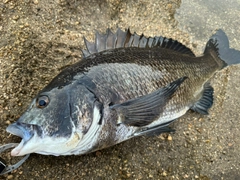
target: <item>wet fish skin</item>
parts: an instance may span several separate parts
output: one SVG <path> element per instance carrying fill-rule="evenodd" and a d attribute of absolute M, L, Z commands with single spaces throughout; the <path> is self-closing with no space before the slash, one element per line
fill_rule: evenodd
<path fill-rule="evenodd" d="M 229 49 L 228 39 L 221 30 L 211 37 L 207 45 L 203 56 L 197 58 L 187 47 L 176 41 L 162 37 L 148 38 L 125 31 L 118 30 L 115 34 L 108 30 L 104 36 L 97 33 L 96 43 L 90 43 L 85 39 L 87 50 L 82 51 L 85 57 L 80 61 L 65 69 L 48 84 L 34 99 L 28 110 L 22 115 L 18 121 L 7 128 L 8 132 L 22 137 L 23 139 L 19 146 L 14 149 L 11 154 L 17 156 L 32 153 L 59 155 L 82 154 L 98 150 L 119 143 L 135 136 L 144 135 L 156 135 L 162 132 L 172 131 L 167 126 L 177 118 L 185 114 L 187 110 L 192 109 L 206 115 L 213 102 L 213 89 L 208 82 L 214 73 L 228 65 L 239 63 L 239 51 Z M 29 125 L 32 129 L 22 127 L 21 124 Z M 34 129 L 40 129 L 41 134 L 37 133 Z M 26 138 L 24 134 L 33 135 Z"/>

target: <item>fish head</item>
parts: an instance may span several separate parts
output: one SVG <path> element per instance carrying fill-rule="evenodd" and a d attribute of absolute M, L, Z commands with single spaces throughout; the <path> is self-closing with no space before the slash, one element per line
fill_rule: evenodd
<path fill-rule="evenodd" d="M 72 154 L 71 151 L 79 145 L 79 144 L 91 125 L 95 100 L 95 96 L 88 89 L 81 85 L 71 84 L 61 88 L 54 88 L 49 91 L 42 91 L 35 97 L 25 113 L 14 123 L 7 127 L 7 131 L 12 134 L 21 137 L 22 139 L 18 146 L 11 151 L 11 156 L 20 156 L 31 153 L 35 153 L 49 155 L 56 155 L 54 156 Z"/>

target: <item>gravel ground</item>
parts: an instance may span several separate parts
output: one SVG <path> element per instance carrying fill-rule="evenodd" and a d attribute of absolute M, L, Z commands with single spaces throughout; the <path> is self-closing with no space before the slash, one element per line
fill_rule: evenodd
<path fill-rule="evenodd" d="M 239 40 L 240 33 L 238 28 L 239 16 L 239 1 L 221 1 L 216 8 L 211 0 L 208 5 L 202 1 L 198 1 L 160 0 L 141 0 L 137 1 L 131 0 L 93 0 L 89 1 L 79 0 L 21 0 L 17 1 L 11 0 L 2 0 L 0 4 L 0 74 L 0 142 L 3 144 L 11 142 L 19 142 L 19 138 L 7 134 L 5 130 L 7 125 L 15 121 L 25 110 L 35 94 L 66 66 L 81 59 L 81 49 L 83 45 L 82 36 L 93 41 L 95 29 L 103 33 L 108 26 L 114 31 L 118 27 L 131 29 L 139 34 L 143 33 L 148 36 L 162 35 L 176 39 L 188 46 L 199 55 L 208 38 L 216 28 L 223 28 L 227 33 L 234 48 L 240 49 Z M 189 112 L 173 124 L 177 132 L 173 134 L 165 134 L 153 138 L 141 137 L 135 138 L 110 148 L 86 155 L 59 157 L 32 154 L 28 160 L 17 170 L 0 178 L 7 179 L 122 179 L 240 179 L 240 146 L 239 132 L 240 127 L 238 110 L 240 106 L 240 74 L 240 65 L 227 68 L 217 73 L 212 81 L 215 91 L 215 102 L 208 116 L 203 116 L 193 112 Z M 1 155 L 10 163 L 16 162 L 15 158 L 10 159 L 9 153 Z M 226 8 L 218 10 L 220 6 Z"/>

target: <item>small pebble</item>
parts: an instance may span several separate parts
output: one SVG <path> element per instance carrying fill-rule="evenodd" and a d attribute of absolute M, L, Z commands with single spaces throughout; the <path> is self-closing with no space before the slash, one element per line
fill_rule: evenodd
<path fill-rule="evenodd" d="M 172 9 L 172 4 L 167 4 L 167 9 Z"/>
<path fill-rule="evenodd" d="M 8 120 L 4 122 L 6 123 L 4 124 L 10 125 L 12 123 Z"/>
<path fill-rule="evenodd" d="M 37 5 L 38 4 L 38 0 L 33 0 L 33 3 Z"/>
<path fill-rule="evenodd" d="M 131 177 L 131 173 L 127 173 L 126 175 L 128 178 Z"/>
<path fill-rule="evenodd" d="M 17 20 L 19 19 L 19 16 L 17 15 L 13 16 L 12 19 L 16 21 Z"/>
<path fill-rule="evenodd" d="M 167 173 L 165 171 L 161 174 L 165 177 L 167 176 Z"/>
<path fill-rule="evenodd" d="M 167 140 L 170 141 L 172 141 L 172 136 L 170 135 L 169 134 Z"/>
<path fill-rule="evenodd" d="M 96 151 L 96 156 L 101 156 L 101 152 L 100 151 Z"/>
<path fill-rule="evenodd" d="M 7 179 L 13 179 L 13 175 L 9 175 L 8 174 Z"/>
<path fill-rule="evenodd" d="M 163 135 L 164 134 L 160 134 L 158 137 L 162 140 L 164 140 L 165 139 Z"/>

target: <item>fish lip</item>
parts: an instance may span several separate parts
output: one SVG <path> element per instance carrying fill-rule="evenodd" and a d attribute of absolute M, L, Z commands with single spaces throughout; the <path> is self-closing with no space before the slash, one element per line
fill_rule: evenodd
<path fill-rule="evenodd" d="M 18 136 L 22 138 L 21 142 L 11 151 L 11 155 L 14 156 L 18 156 L 20 153 L 25 144 L 31 140 L 36 132 L 37 131 L 38 135 L 40 131 L 38 130 L 40 129 L 39 126 L 33 124 L 29 124 L 18 122 L 14 122 L 16 123 L 11 124 L 7 127 L 6 131 L 14 135 Z"/>
<path fill-rule="evenodd" d="M 16 123 L 11 124 L 7 127 L 6 131 L 12 134 L 20 137 L 26 142 L 32 137 L 34 133 L 33 132 L 29 127 L 27 127 L 25 123 L 16 122 Z"/>

